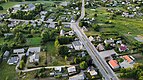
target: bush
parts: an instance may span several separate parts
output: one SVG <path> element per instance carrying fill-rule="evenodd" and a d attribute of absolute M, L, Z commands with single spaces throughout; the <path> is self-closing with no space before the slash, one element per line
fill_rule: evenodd
<path fill-rule="evenodd" d="M 80 68 L 82 69 L 86 69 L 88 66 L 86 62 L 84 61 L 80 63 Z"/>
<path fill-rule="evenodd" d="M 28 38 L 32 38 L 34 36 L 32 34 L 28 34 L 27 37 Z"/>
<path fill-rule="evenodd" d="M 3 8 L 4 7 L 0 6 L 0 10 L 3 10 Z"/>
<path fill-rule="evenodd" d="M 25 66 L 24 60 L 21 60 L 18 68 L 21 70 L 23 70 Z"/>
<path fill-rule="evenodd" d="M 58 75 L 54 77 L 58 79 L 63 77 L 61 76 L 63 75 Z"/>

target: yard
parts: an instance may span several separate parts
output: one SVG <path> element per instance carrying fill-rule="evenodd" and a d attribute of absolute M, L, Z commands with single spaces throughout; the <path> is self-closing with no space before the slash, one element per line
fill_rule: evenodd
<path fill-rule="evenodd" d="M 64 60 L 64 58 L 58 55 L 58 51 L 56 49 L 54 45 L 54 42 L 48 42 L 47 45 L 47 51 L 48 57 L 47 55 L 48 59 L 51 59 L 47 61 L 51 61 L 47 63 L 49 64 L 47 65 L 52 66 L 58 66 L 65 65 L 69 64 L 69 62 Z"/>
<path fill-rule="evenodd" d="M 27 45 L 32 46 L 39 46 L 41 43 L 41 37 L 34 37 L 32 38 L 28 38 L 27 41 Z"/>
<path fill-rule="evenodd" d="M 17 75 L 17 74 L 15 70 L 15 66 L 11 65 L 8 65 L 5 61 L 1 63 L 0 66 L 0 80 L 18 80 L 16 79 L 17 77 L 16 78 Z"/>

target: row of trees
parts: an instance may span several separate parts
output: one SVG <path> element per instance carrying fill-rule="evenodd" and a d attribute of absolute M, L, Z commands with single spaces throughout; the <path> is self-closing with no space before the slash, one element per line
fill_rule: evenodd
<path fill-rule="evenodd" d="M 120 70 L 121 74 L 120 75 L 121 78 L 134 78 L 136 80 L 143 80 L 143 64 L 141 63 L 136 63 L 133 68 L 125 68 L 127 69 L 124 68 Z"/>

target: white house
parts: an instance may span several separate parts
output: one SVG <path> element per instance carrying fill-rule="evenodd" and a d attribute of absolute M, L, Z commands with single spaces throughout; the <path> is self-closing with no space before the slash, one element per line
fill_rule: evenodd
<path fill-rule="evenodd" d="M 81 42 L 79 41 L 75 41 L 73 42 L 72 43 L 72 44 L 75 50 L 79 50 L 83 49 L 83 46 Z"/>
<path fill-rule="evenodd" d="M 13 53 L 18 53 L 16 54 L 20 53 L 24 53 L 25 49 L 24 51 L 24 48 L 20 49 L 15 49 L 14 48 Z"/>
<path fill-rule="evenodd" d="M 62 68 L 60 67 L 56 67 L 54 68 L 56 72 L 57 71 L 61 72 L 62 70 Z"/>
<path fill-rule="evenodd" d="M 28 49 L 26 55 L 29 56 L 29 52 L 34 53 L 39 53 L 41 51 L 41 47 L 31 47 L 29 48 Z"/>
<path fill-rule="evenodd" d="M 71 36 L 73 36 L 75 34 L 74 31 L 70 31 L 67 33 Z"/>
<path fill-rule="evenodd" d="M 96 76 L 98 74 L 95 70 L 91 70 L 90 72 L 89 70 L 90 75 L 92 76 Z"/>
<path fill-rule="evenodd" d="M 94 37 L 90 36 L 88 39 L 91 41 L 95 41 Z"/>
<path fill-rule="evenodd" d="M 70 66 L 72 67 L 67 68 L 68 74 L 71 75 L 77 73 L 76 68 L 75 66 Z"/>
<path fill-rule="evenodd" d="M 106 40 L 103 42 L 106 44 L 114 43 L 114 40 L 111 38 L 112 39 Z"/>
<path fill-rule="evenodd" d="M 55 23 L 50 23 L 48 26 L 48 28 L 55 28 Z"/>
<path fill-rule="evenodd" d="M 34 62 L 38 62 L 39 64 L 39 53 L 34 53 L 34 54 L 30 56 L 29 62 L 33 63 Z"/>
<path fill-rule="evenodd" d="M 64 36 L 65 35 L 65 31 L 63 30 L 60 31 L 60 36 Z"/>

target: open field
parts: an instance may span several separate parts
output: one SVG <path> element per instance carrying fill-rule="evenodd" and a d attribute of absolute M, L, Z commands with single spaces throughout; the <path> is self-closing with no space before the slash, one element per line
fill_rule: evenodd
<path fill-rule="evenodd" d="M 127 18 L 120 16 L 122 15 L 118 15 L 113 19 L 108 18 L 113 14 L 108 12 L 107 12 L 105 7 L 98 7 L 100 8 L 96 8 L 95 11 L 94 11 L 90 9 L 86 9 L 87 15 L 88 13 L 87 17 L 91 18 L 94 17 L 95 12 L 97 15 L 97 17 L 95 17 L 96 20 L 94 24 L 105 24 L 105 26 L 103 27 L 104 26 L 99 27 L 101 28 L 100 31 L 101 32 L 111 32 L 113 31 L 119 33 L 119 35 L 123 35 L 129 39 L 129 40 L 134 41 L 135 41 L 134 36 L 135 38 L 138 34 L 139 35 L 143 34 L 143 27 L 141 18 L 135 18 L 137 17 L 133 18 Z M 111 21 L 113 23 L 109 25 L 112 25 L 116 27 L 111 28 L 109 27 L 104 27 L 106 26 L 108 25 L 104 23 L 107 21 Z M 130 32 L 130 34 L 127 33 Z M 90 30 L 92 30 L 91 28 Z"/>
<path fill-rule="evenodd" d="M 19 3 L 20 2 L 6 2 L 8 3 L 4 3 L 0 4 L 0 7 L 1 5 L 4 9 L 5 10 L 0 10 L 0 13 L 6 13 L 6 10 L 11 7 Z"/>
<path fill-rule="evenodd" d="M 0 80 L 17 80 L 16 77 L 17 74 L 15 70 L 15 66 L 8 65 L 5 61 L 1 63 L 0 66 Z"/>
<path fill-rule="evenodd" d="M 28 38 L 27 41 L 27 45 L 34 46 L 39 46 L 41 42 L 41 38 L 39 37 L 35 37 L 33 38 Z"/>
<path fill-rule="evenodd" d="M 48 62 L 49 67 L 50 66 L 55 65 L 53 66 L 58 66 L 70 64 L 66 61 L 65 61 L 63 57 L 59 56 L 58 57 L 58 52 L 55 47 L 54 44 L 54 42 L 48 42 L 47 45 L 47 52 L 48 56 L 46 56 L 52 60 L 48 60 L 51 62 Z"/>

